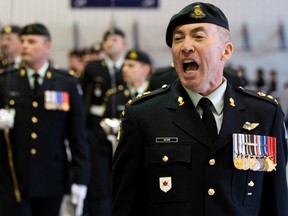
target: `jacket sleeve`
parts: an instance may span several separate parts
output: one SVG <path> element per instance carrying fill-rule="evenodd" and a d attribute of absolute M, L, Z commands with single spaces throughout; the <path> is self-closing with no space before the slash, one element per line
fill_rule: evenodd
<path fill-rule="evenodd" d="M 260 214 L 258 215 L 267 215 L 284 216 L 288 216 L 288 210 L 287 205 L 288 201 L 287 180 L 286 174 L 287 154 L 287 144 L 285 136 L 285 127 L 283 126 L 284 118 L 283 113 L 279 105 L 276 110 L 275 118 L 271 132 L 271 136 L 276 137 L 276 141 L 277 161 L 276 171 L 273 171 L 265 174 L 263 185 L 262 198 Z"/>
<path fill-rule="evenodd" d="M 125 114 L 121 116 L 121 124 L 119 133 L 120 137 L 118 146 L 115 154 L 114 161 L 112 185 L 112 193 L 113 205 L 112 216 L 141 216 L 145 214 L 143 208 L 145 205 L 144 200 L 147 200 L 145 188 L 144 161 L 144 145 L 140 130 L 139 129 L 139 123 L 135 117 L 133 109 L 133 106 L 127 105 L 125 107 Z"/>

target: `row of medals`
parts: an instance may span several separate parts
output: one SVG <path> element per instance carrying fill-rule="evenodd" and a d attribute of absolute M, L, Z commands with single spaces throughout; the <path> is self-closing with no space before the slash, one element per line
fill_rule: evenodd
<path fill-rule="evenodd" d="M 248 157 L 238 155 L 236 159 L 235 157 L 234 164 L 234 165 L 237 169 L 242 170 L 250 170 L 248 169 L 255 171 L 265 171 L 270 172 L 274 170 L 275 170 L 276 164 L 275 165 L 271 157 L 267 156 L 260 158 L 256 158 L 248 156 Z"/>

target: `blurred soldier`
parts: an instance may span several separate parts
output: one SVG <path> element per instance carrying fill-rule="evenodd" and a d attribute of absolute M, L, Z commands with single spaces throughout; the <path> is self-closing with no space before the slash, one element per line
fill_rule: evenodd
<path fill-rule="evenodd" d="M 82 52 L 80 50 L 74 49 L 76 50 L 71 50 L 68 55 L 68 64 L 69 74 L 70 74 L 76 77 L 79 80 L 80 84 L 83 77 L 83 73 L 85 65 L 83 61 L 82 60 Z"/>
<path fill-rule="evenodd" d="M 122 70 L 123 78 L 126 84 L 126 87 L 117 89 L 117 91 L 112 91 L 108 93 L 106 108 L 105 112 L 104 117 L 109 118 L 119 118 L 122 111 L 123 111 L 125 103 L 130 99 L 137 96 L 138 94 L 142 94 L 147 91 L 149 85 L 148 78 L 152 70 L 152 65 L 151 60 L 148 54 L 142 51 L 138 50 L 131 50 L 127 52 L 123 66 Z"/>
<path fill-rule="evenodd" d="M 165 84 L 170 84 L 174 82 L 177 78 L 178 77 L 174 67 L 173 62 L 170 66 L 159 68 L 155 70 L 150 79 L 149 90 L 154 90 L 160 88 Z"/>
<path fill-rule="evenodd" d="M 6 68 L 10 65 L 14 65 L 15 66 L 19 64 L 20 64 L 21 60 L 20 54 L 21 50 L 21 43 L 19 35 L 21 28 L 15 25 L 7 25 L 2 28 L 1 32 L 0 43 L 1 47 L 0 64 L 0 69 Z"/>
<path fill-rule="evenodd" d="M 122 77 L 121 68 L 124 61 L 126 49 L 126 44 L 125 35 L 123 31 L 117 28 L 112 28 L 105 32 L 103 38 L 103 47 L 106 57 L 101 61 L 90 61 L 87 65 L 84 71 L 83 82 L 82 81 L 86 111 L 88 114 L 87 122 L 89 133 L 89 141 L 91 152 L 92 170 L 93 170 L 87 196 L 87 210 L 91 216 L 109 216 L 111 213 L 111 190 L 112 154 L 112 144 L 107 140 L 106 135 L 100 125 L 105 109 L 104 99 L 107 91 L 112 88 L 123 86 L 124 82 Z"/>
<path fill-rule="evenodd" d="M 0 77 L 0 108 L 8 106 L 16 112 L 14 125 L 10 130 L 1 131 L 0 168 L 0 198 L 5 216 L 58 216 L 63 194 L 70 191 L 69 181 L 72 181 L 71 193 L 76 215 L 82 215 L 83 200 L 86 194 L 90 169 L 89 162 L 89 149 L 85 125 L 85 116 L 83 102 L 76 80 L 65 71 L 54 68 L 49 64 L 48 59 L 51 49 L 51 40 L 49 31 L 44 25 L 37 23 L 25 26 L 20 33 L 22 48 L 21 56 L 25 65 L 8 73 L 4 72 Z M 64 142 L 68 138 L 73 160 L 69 166 Z M 15 191 L 15 198 L 12 196 Z"/>

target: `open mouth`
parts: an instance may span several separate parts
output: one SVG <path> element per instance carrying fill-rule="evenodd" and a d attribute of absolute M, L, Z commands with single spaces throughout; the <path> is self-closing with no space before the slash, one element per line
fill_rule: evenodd
<path fill-rule="evenodd" d="M 190 71 L 194 71 L 198 69 L 199 67 L 198 63 L 193 61 L 194 60 L 187 60 L 183 62 L 183 68 L 184 72 Z"/>

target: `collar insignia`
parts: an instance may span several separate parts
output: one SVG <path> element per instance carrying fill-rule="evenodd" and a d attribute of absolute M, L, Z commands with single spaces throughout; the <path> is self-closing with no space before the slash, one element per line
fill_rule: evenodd
<path fill-rule="evenodd" d="M 184 102 L 182 97 L 180 95 L 178 98 L 179 106 L 185 105 L 183 104 L 186 102 Z"/>

